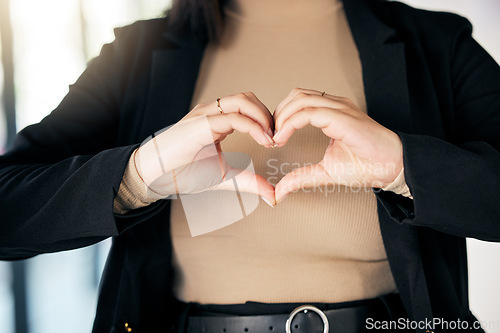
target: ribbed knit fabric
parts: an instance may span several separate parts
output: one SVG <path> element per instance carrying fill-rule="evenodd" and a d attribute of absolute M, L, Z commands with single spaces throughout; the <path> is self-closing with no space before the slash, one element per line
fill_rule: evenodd
<path fill-rule="evenodd" d="M 172 201 L 171 226 L 176 276 L 175 295 L 183 301 L 219 304 L 242 303 L 248 301 L 273 302 L 339 302 L 370 298 L 396 290 L 381 237 L 376 210 L 376 198 L 370 189 L 356 189 L 338 186 L 305 190 L 290 194 L 273 209 L 261 201 L 256 210 L 245 218 L 227 227 L 201 236 L 191 237 L 180 199 Z M 192 104 L 214 101 L 219 97 L 251 90 L 272 111 L 278 104 L 295 87 L 307 88 L 347 97 L 366 112 L 366 107 L 360 60 L 340 0 L 232 0 L 226 9 L 227 20 L 220 44 L 212 44 L 206 49 Z M 295 133 L 285 148 L 265 149 L 259 146 L 248 136 L 235 132 L 222 141 L 222 150 L 242 152 L 251 156 L 256 171 L 274 184 L 289 170 L 320 161 L 330 140 L 321 131 L 312 127 L 308 127 Z M 220 207 L 220 214 L 224 214 L 224 207 Z M 405 186 L 400 174 L 399 181 Z"/>

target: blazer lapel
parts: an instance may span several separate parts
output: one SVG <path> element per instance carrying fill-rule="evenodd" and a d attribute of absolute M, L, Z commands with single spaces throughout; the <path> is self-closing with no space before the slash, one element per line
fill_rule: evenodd
<path fill-rule="evenodd" d="M 344 5 L 349 24 L 361 58 L 366 99 L 368 108 L 368 114 L 378 122 L 390 129 L 407 132 L 411 131 L 410 107 L 406 73 L 405 52 L 405 44 L 397 40 L 396 32 L 378 19 L 370 7 L 382 1 L 372 0 L 373 4 L 369 4 L 363 0 L 345 0 Z"/>
<path fill-rule="evenodd" d="M 349 24 L 361 58 L 365 91 L 368 113 L 371 117 L 389 129 L 412 133 L 411 114 L 407 82 L 405 56 L 405 45 L 397 39 L 395 31 L 379 20 L 374 14 L 373 7 L 383 1 L 371 0 L 370 4 L 364 0 L 344 0 L 344 5 Z M 396 223 L 379 203 L 378 211 L 381 230 L 387 254 L 398 289 L 409 315 L 415 320 L 421 320 L 425 318 L 432 318 L 431 306 L 423 268 L 417 228 Z"/>
<path fill-rule="evenodd" d="M 175 32 L 169 32 L 164 35 L 166 39 L 173 43 L 175 46 L 168 49 L 157 50 L 153 54 L 150 79 L 150 83 L 143 121 L 141 128 L 142 136 L 146 137 L 157 131 L 175 123 L 182 118 L 185 114 L 189 112 L 192 96 L 199 71 L 199 67 L 203 56 L 204 44 L 190 37 L 174 31 Z"/>

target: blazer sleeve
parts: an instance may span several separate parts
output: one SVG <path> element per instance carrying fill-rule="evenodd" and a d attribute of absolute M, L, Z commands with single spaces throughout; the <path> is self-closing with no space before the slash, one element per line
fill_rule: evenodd
<path fill-rule="evenodd" d="M 472 28 L 468 21 L 462 19 L 449 49 L 451 62 L 448 74 L 453 96 L 453 125 L 454 139 L 447 141 L 429 136 L 398 133 L 402 141 L 405 172 L 405 178 L 413 196 L 413 201 L 389 192 L 381 192 L 376 195 L 389 213 L 397 222 L 417 226 L 429 227 L 442 232 L 463 237 L 471 237 L 491 241 L 500 241 L 500 67 L 471 36 Z"/>
<path fill-rule="evenodd" d="M 120 105 L 125 85 L 129 58 L 133 51 L 126 41 L 131 33 L 123 32 L 127 28 L 115 31 L 116 41 L 104 46 L 99 56 L 90 62 L 85 70 L 56 109 L 39 123 L 25 128 L 17 135 L 12 149 L 0 158 L 0 246 L 0 259 L 17 259 L 29 257 L 41 253 L 59 251 L 90 245 L 110 236 L 116 235 L 126 228 L 144 218 L 147 214 L 134 213 L 125 220 L 113 214 L 113 200 L 117 193 L 125 167 L 132 152 L 137 146 L 117 147 Z"/>

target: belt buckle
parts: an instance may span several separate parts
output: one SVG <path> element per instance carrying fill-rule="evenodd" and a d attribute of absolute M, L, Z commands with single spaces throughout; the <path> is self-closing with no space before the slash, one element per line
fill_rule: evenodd
<path fill-rule="evenodd" d="M 291 324 L 293 319 L 298 313 L 302 312 L 307 313 L 309 310 L 314 312 L 322 319 L 324 330 L 323 328 L 323 333 L 328 333 L 329 331 L 329 324 L 328 319 L 323 311 L 316 307 L 311 305 L 304 305 L 298 307 L 291 312 L 286 322 L 285 329 L 286 333 L 291 333 Z"/>

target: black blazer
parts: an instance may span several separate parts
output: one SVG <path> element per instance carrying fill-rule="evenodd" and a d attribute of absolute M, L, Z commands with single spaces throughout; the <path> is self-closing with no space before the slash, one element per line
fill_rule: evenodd
<path fill-rule="evenodd" d="M 165 200 L 122 216 L 112 214 L 112 206 L 129 156 L 139 143 L 154 132 L 176 122 L 188 111 L 205 44 L 186 30 L 168 29 L 168 18 L 139 22 L 116 31 L 116 41 L 103 47 L 100 57 L 94 59 L 57 108 L 40 123 L 26 128 L 19 133 L 12 149 L 0 158 L 0 258 L 10 260 L 85 246 L 114 235 L 113 244 L 102 281 L 94 333 L 122 332 L 127 321 L 136 333 L 168 331 L 181 310 L 173 301 L 171 289 L 172 273 L 169 228 L 169 202 Z M 377 193 L 380 227 L 394 278 L 409 315 L 414 320 L 438 318 L 473 320 L 468 307 L 467 272 L 465 236 L 500 242 L 500 156 L 500 67 L 471 37 L 471 26 L 467 20 L 455 15 L 417 10 L 396 2 L 353 0 L 345 0 L 345 10 L 362 62 L 364 83 L 369 115 L 385 126 L 398 132 L 403 143 L 406 180 L 414 197 L 414 201 L 388 192 Z"/>

